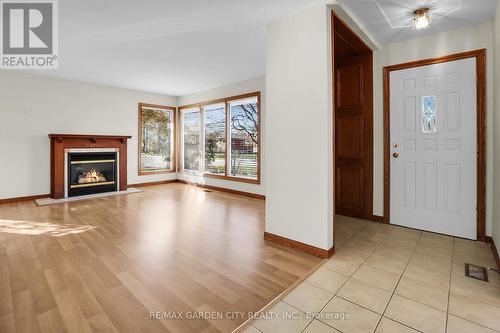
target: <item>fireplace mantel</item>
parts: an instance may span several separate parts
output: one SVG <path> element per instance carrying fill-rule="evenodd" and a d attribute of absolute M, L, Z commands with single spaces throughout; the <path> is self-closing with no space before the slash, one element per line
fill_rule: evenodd
<path fill-rule="evenodd" d="M 65 165 L 65 156 L 66 150 L 79 148 L 82 149 L 111 148 L 119 149 L 119 190 L 123 191 L 127 189 L 127 141 L 132 136 L 118 135 L 103 135 L 81 134 L 49 134 L 50 141 L 51 161 L 51 197 L 55 199 L 64 198 L 65 194 L 65 173 L 64 169 Z"/>
<path fill-rule="evenodd" d="M 94 135 L 72 134 L 49 134 L 49 138 L 57 140 L 59 142 L 61 142 L 68 139 L 70 140 L 79 139 L 88 139 L 95 143 L 98 139 L 115 139 L 123 141 L 121 142 L 126 142 L 126 140 L 132 138 L 132 136 L 128 136 L 106 135 Z"/>

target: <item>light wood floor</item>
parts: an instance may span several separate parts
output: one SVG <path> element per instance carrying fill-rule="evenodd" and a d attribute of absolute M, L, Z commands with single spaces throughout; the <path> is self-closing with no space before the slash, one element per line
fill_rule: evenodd
<path fill-rule="evenodd" d="M 214 191 L 206 192 L 199 188 L 181 184 L 169 184 L 143 188 L 143 193 L 94 199 L 64 204 L 39 207 L 33 202 L 0 205 L 0 332 L 229 332 L 245 321 L 247 317 L 234 314 L 234 318 L 226 319 L 226 312 L 256 312 L 292 284 L 319 262 L 317 257 L 263 242 L 264 216 L 264 201 Z M 195 319 L 150 320 L 150 311 L 186 313 L 219 311 L 225 318 L 211 320 Z"/>

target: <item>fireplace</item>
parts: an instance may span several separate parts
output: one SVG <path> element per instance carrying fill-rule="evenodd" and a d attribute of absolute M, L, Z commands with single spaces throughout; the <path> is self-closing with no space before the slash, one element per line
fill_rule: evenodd
<path fill-rule="evenodd" d="M 117 156 L 117 152 L 69 152 L 67 162 L 67 197 L 92 194 L 115 191 L 118 189 Z"/>
<path fill-rule="evenodd" d="M 132 136 L 116 135 L 57 134 L 49 134 L 50 142 L 51 166 L 51 198 L 58 199 L 74 196 L 113 191 L 127 191 L 127 142 Z"/>

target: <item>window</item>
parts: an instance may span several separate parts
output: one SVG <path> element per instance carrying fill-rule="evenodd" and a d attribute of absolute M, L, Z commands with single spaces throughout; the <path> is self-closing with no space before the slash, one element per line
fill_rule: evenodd
<path fill-rule="evenodd" d="M 201 135 L 200 131 L 201 127 L 200 120 L 200 108 L 195 108 L 193 109 L 182 111 L 182 134 L 183 132 L 182 143 L 183 146 L 182 151 L 183 158 L 182 163 L 182 169 L 192 171 L 200 171 L 201 150 L 200 152 Z"/>
<path fill-rule="evenodd" d="M 175 107 L 139 103 L 139 108 L 139 171 L 139 175 L 143 175 L 161 173 L 175 172 Z"/>
<path fill-rule="evenodd" d="M 215 101 L 198 104 L 194 106 L 185 106 L 180 108 L 181 122 L 181 172 L 195 172 L 206 176 L 260 184 L 260 108 L 260 92 L 244 95 L 226 98 Z"/>
<path fill-rule="evenodd" d="M 205 149 L 204 154 L 205 168 L 205 172 L 213 174 L 224 175 L 226 168 L 226 114 L 225 103 L 220 104 L 210 105 L 203 107 L 205 118 L 204 126 L 205 130 Z"/>
<path fill-rule="evenodd" d="M 259 136 L 259 106 L 257 96 L 252 98 L 243 100 L 229 102 L 230 108 L 231 144 L 230 159 L 230 172 L 232 177 L 243 177 L 252 179 L 256 179 L 258 174 L 258 160 L 259 146 L 258 142 Z"/>

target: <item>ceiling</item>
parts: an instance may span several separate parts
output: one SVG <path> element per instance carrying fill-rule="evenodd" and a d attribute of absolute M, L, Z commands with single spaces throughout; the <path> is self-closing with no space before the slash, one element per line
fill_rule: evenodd
<path fill-rule="evenodd" d="M 353 16 L 361 27 L 379 47 L 387 44 L 425 36 L 487 21 L 493 19 L 497 1 L 493 0 L 336 0 L 349 14 Z M 432 23 L 429 29 L 415 31 L 411 25 L 411 14 L 416 8 L 427 7 L 431 8 Z"/>
<path fill-rule="evenodd" d="M 183 95 L 265 75 L 265 26 L 268 22 L 318 0 L 121 0 L 59 0 L 59 69 L 40 73 L 70 79 L 173 95 Z"/>
<path fill-rule="evenodd" d="M 307 5 L 324 0 L 86 0 L 59 0 L 59 70 L 38 71 L 39 74 L 126 88 L 179 96 L 265 75 L 265 25 L 269 22 Z M 497 0 L 337 0 L 357 21 L 378 46 L 427 35 L 485 21 L 493 18 Z M 435 8 L 431 29 L 416 32 L 410 27 L 400 27 L 409 24 L 408 13 L 425 4 Z"/>

